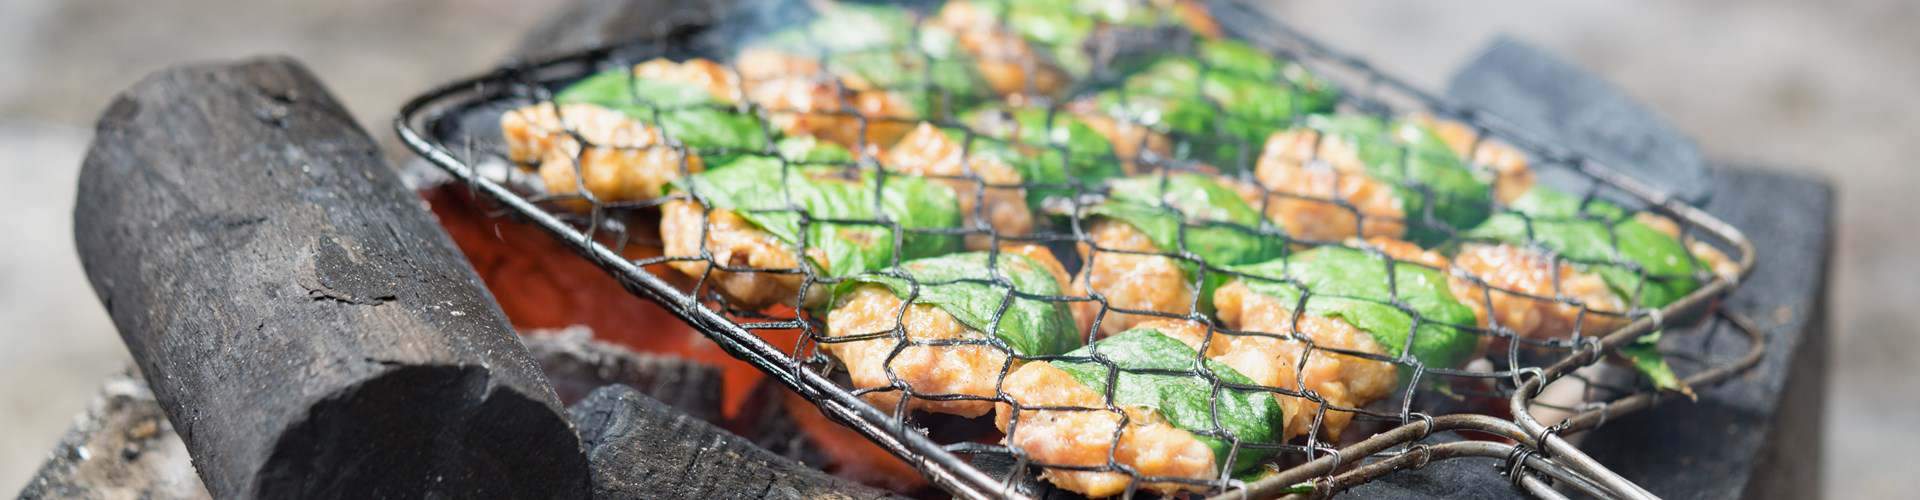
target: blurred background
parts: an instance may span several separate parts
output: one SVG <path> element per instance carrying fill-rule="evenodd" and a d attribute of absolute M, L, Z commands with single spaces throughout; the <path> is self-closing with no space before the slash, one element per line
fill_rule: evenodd
<path fill-rule="evenodd" d="M 1829 497 L 1902 497 L 1920 487 L 1909 456 L 1920 444 L 1920 372 L 1912 369 L 1920 355 L 1920 233 L 1914 220 L 1920 169 L 1906 162 L 1920 157 L 1920 29 L 1920 3 L 1907 0 L 1780 1 L 1776 0 L 1668 2 L 1641 0 L 1392 2 L 1386 1 L 1271 1 L 1271 13 L 1430 89 L 1441 90 L 1451 72 L 1499 33 L 1511 34 L 1549 49 L 1606 77 L 1692 135 L 1712 159 L 1827 178 L 1839 192 L 1830 324 L 1834 346 L 1823 465 Z M 0 188 L 0 429 L 0 496 L 16 493 L 105 377 L 130 361 L 81 272 L 70 236 L 75 177 L 96 116 L 113 94 L 151 71 L 178 62 L 274 53 L 293 54 L 313 69 L 376 136 L 393 145 L 388 123 L 402 100 L 434 83 L 484 70 L 553 5 L 511 0 L 360 0 L 235 2 L 218 0 L 0 0 L 0 149 L 11 162 Z"/>

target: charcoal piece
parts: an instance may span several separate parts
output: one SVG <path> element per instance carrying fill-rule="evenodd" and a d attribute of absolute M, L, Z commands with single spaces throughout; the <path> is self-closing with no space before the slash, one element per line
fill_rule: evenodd
<path fill-rule="evenodd" d="M 755 445 L 781 457 L 800 462 L 815 468 L 824 468 L 831 465 L 831 460 L 820 450 L 819 446 L 792 416 L 786 403 L 789 389 L 772 379 L 763 379 L 752 388 L 743 406 L 727 426 L 731 430 L 747 438 Z"/>
<path fill-rule="evenodd" d="M 562 402 L 571 405 L 584 398 L 595 389 L 612 384 L 623 384 L 692 416 L 710 422 L 719 421 L 721 414 L 722 378 L 720 368 L 673 356 L 635 352 L 620 346 L 594 340 L 591 332 L 582 326 L 562 330 L 529 332 L 524 336 L 529 352 L 547 375 Z"/>
<path fill-rule="evenodd" d="M 1503 119 L 1535 139 L 1567 147 L 1693 204 L 1703 203 L 1711 193 L 1712 177 L 1695 142 L 1604 80 L 1533 46 L 1503 35 L 1452 76 L 1447 92 L 1451 98 Z M 1592 183 L 1564 169 L 1542 169 L 1543 182 L 1569 189 L 1584 189 Z"/>
<path fill-rule="evenodd" d="M 941 494 L 912 465 L 856 431 L 822 412 L 815 404 L 774 379 L 767 378 L 755 385 L 726 427 L 773 453 L 830 472 L 838 477 L 919 497 Z M 955 416 L 915 413 L 906 425 L 941 443 L 971 440 L 996 440 L 998 436 L 988 417 L 969 419 Z M 839 386 L 849 386 L 845 371 L 835 371 L 828 376 Z M 935 422 L 920 419 L 928 416 L 950 419 Z"/>
<path fill-rule="evenodd" d="M 1015 456 L 1010 453 L 999 453 L 987 452 L 974 454 L 967 458 L 969 463 L 988 475 L 1001 481 L 1002 489 L 996 491 L 1011 496 L 1016 495 L 1039 500 L 1061 500 L 1083 498 L 1076 493 L 1056 488 L 1051 483 L 1040 478 L 1041 468 L 1018 462 Z"/>
<path fill-rule="evenodd" d="M 265 58 L 232 63 L 179 66 L 149 76 L 116 98 L 99 120 L 96 136 L 82 167 L 74 217 L 77 248 L 89 278 L 174 428 L 179 429 L 202 480 L 215 497 L 581 497 L 589 486 L 585 457 L 551 388 L 474 274 L 412 193 L 405 189 L 367 134 L 307 70 L 288 58 Z"/>
<path fill-rule="evenodd" d="M 750 441 L 693 418 L 624 385 L 609 385 L 597 390 L 570 410 L 587 450 L 593 472 L 593 493 L 596 498 L 805 498 L 829 499 L 890 498 L 888 493 L 837 478 L 754 446 Z"/>
<path fill-rule="evenodd" d="M 19 495 L 23 499 L 111 498 L 143 498 L 159 500 L 185 500 L 211 498 L 192 467 L 186 448 L 146 384 L 135 375 L 122 373 L 108 378 L 101 391 L 54 448 L 48 459 Z"/>

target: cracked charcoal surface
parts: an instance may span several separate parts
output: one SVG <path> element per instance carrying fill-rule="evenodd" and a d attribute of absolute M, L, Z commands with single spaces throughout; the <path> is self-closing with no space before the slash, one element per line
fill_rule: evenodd
<path fill-rule="evenodd" d="M 610 385 L 595 391 L 570 409 L 593 467 L 593 497 L 598 498 L 751 498 L 778 499 L 870 499 L 895 498 L 891 494 L 834 477 L 795 461 L 772 454 L 735 435 L 693 418 L 623 385 Z"/>
<path fill-rule="evenodd" d="M 82 171 L 73 229 L 82 264 L 159 402 L 181 433 L 207 489 L 217 497 L 265 496 L 584 496 L 587 466 L 558 400 L 476 277 L 366 135 L 304 68 L 286 58 L 179 67 L 155 74 L 121 95 L 103 115 Z"/>

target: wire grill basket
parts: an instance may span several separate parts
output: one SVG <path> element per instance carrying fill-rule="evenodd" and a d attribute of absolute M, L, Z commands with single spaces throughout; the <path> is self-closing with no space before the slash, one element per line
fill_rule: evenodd
<path fill-rule="evenodd" d="M 1122 494 L 1180 491 L 1212 495 L 1332 493 L 1392 471 L 1462 455 L 1504 458 L 1515 485 L 1541 495 L 1646 496 L 1645 492 L 1585 458 L 1562 437 L 1755 363 L 1763 344 L 1744 322 L 1711 309 L 1753 267 L 1753 249 L 1738 231 L 1637 181 L 1388 77 L 1237 2 L 1162 2 L 1171 14 L 1112 17 L 1070 44 L 1049 40 L 1002 8 L 971 17 L 939 5 L 909 5 L 905 30 L 860 23 L 761 35 L 826 17 L 827 5 L 762 2 L 729 14 L 710 29 L 598 49 L 501 70 L 433 90 L 405 106 L 395 126 L 410 147 L 517 215 L 547 229 L 621 281 L 895 454 L 959 497 L 1040 496 L 1053 492 L 1032 474 L 1117 480 Z M 1178 474 L 1130 455 L 1151 444 L 1127 435 L 1157 424 L 1209 445 L 1204 474 Z M 1001 443 L 938 442 L 921 410 L 993 416 L 1009 438 Z M 1112 429 L 1092 459 L 1034 451 L 1048 440 L 1044 422 L 1063 419 Z M 1664 328 L 1675 381 L 1620 375 L 1607 366 L 1643 358 L 1613 354 Z M 1186 341 L 1185 360 L 1141 360 L 1100 340 L 1145 325 Z M 1079 373 L 1092 399 L 1077 404 L 1023 395 L 1019 383 L 1040 365 Z M 1195 413 L 1159 407 L 1124 392 L 1142 385 L 1194 387 L 1208 395 Z M 1572 212 L 1546 215 L 1502 189 L 1534 179 L 1568 193 Z M 878 292 L 885 328 L 831 328 L 863 286 Z M 1635 253 L 1646 228 L 1666 228 L 1687 248 L 1659 270 Z M 1216 30 L 1278 59 L 1249 71 L 1212 51 L 1207 34 Z M 1271 399 L 1296 421 L 1254 437 L 1232 421 Z M 1220 311 L 1218 289 L 1232 288 L 1273 314 L 1266 323 Z M 1240 213 L 1171 194 L 1193 178 L 1244 205 Z M 916 267 L 912 259 L 967 251 L 973 260 L 936 262 L 978 267 L 974 273 Z M 1594 252 L 1571 249 L 1557 233 L 1567 227 L 1600 228 Z M 1394 134 L 1441 127 L 1456 135 L 1449 150 Z M 963 308 L 940 300 L 953 294 L 987 297 L 973 315 L 914 311 Z M 1355 269 L 1330 267 L 1342 258 L 1378 275 L 1381 286 L 1353 288 Z M 781 53 L 778 72 L 746 60 L 744 49 Z M 1067 274 L 1036 286 L 1029 275 L 1051 259 Z M 1225 361 L 1233 351 L 1269 355 L 1271 370 L 1252 365 Z M 1032 339 L 1069 311 L 1071 336 Z M 706 94 L 650 87 L 656 79 L 705 86 Z M 798 330 L 797 345 L 775 345 L 762 333 Z M 1326 117 L 1353 117 L 1370 132 L 1348 132 Z M 1503 217 L 1516 229 L 1505 236 L 1479 228 Z M 1470 172 L 1475 188 L 1426 171 Z M 974 371 L 935 373 L 940 363 L 962 363 Z M 578 96 L 597 81 L 604 93 L 599 102 Z M 1254 91 L 1215 80 L 1229 80 L 1259 79 Z M 1450 298 L 1453 309 L 1429 307 L 1434 294 Z M 684 64 L 702 56 L 735 66 Z M 1477 268 L 1464 255 L 1490 251 Z"/>

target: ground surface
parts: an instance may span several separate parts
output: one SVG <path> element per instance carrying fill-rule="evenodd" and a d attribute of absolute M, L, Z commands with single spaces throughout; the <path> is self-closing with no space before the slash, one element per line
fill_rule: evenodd
<path fill-rule="evenodd" d="M 1908 366 L 1920 359 L 1920 258 L 1920 230 L 1915 230 L 1913 193 L 1920 192 L 1920 170 L 1908 164 L 1920 151 L 1920 30 L 1920 3 L 1896 0 L 1659 2 L 1648 0 L 1397 2 L 1281 1 L 1272 10 L 1296 25 L 1375 60 L 1381 66 L 1431 88 L 1497 33 L 1509 33 L 1553 49 L 1609 78 L 1671 119 L 1716 158 L 1771 165 L 1835 180 L 1840 194 L 1833 303 L 1836 371 L 1828 423 L 1827 490 L 1835 498 L 1899 496 L 1920 486 L 1903 451 L 1920 447 L 1920 398 L 1914 397 L 1920 374 Z M 0 3 L 0 149 L 11 162 L 0 191 L 0 333 L 0 475 L 0 495 L 16 491 L 104 377 L 126 363 L 126 354 L 80 273 L 69 234 L 74 180 L 93 118 L 114 93 L 148 72 L 174 62 L 273 52 L 289 53 L 309 63 L 361 120 L 383 137 L 392 112 L 406 96 L 441 80 L 483 69 L 541 14 L 540 6 L 507 0 L 427 0 L 423 1 L 15 0 Z"/>

